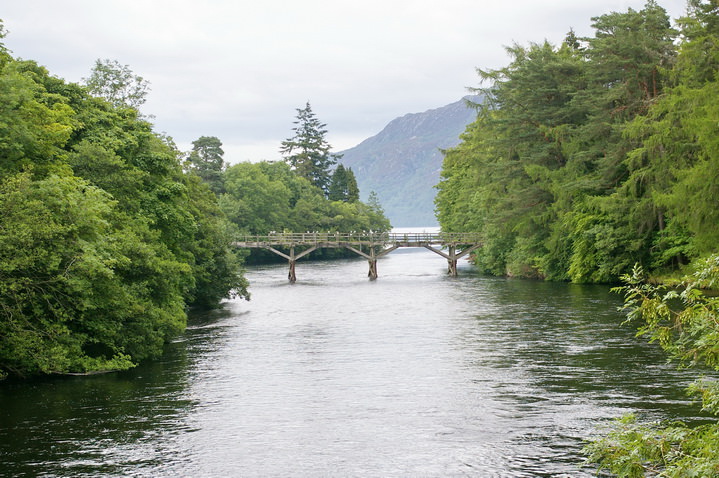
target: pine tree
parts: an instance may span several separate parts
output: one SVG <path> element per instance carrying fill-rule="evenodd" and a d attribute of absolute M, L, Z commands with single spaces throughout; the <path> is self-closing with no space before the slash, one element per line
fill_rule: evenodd
<path fill-rule="evenodd" d="M 346 168 L 341 164 L 339 164 L 332 175 L 328 193 L 328 199 L 335 201 L 352 202 L 359 201 L 359 190 L 355 176 L 351 168 Z"/>
<path fill-rule="evenodd" d="M 307 179 L 314 185 L 321 189 L 327 196 L 329 192 L 330 180 L 330 167 L 334 165 L 341 156 L 330 152 L 331 147 L 325 138 L 326 132 L 325 125 L 318 120 L 312 110 L 308 101 L 304 109 L 297 109 L 297 115 L 294 129 L 295 135 L 281 143 L 280 153 L 284 156 L 284 159 L 298 175 Z"/>
<path fill-rule="evenodd" d="M 359 201 L 360 195 L 360 191 L 354 173 L 351 168 L 347 168 L 347 173 L 348 179 L 347 184 L 348 198 L 348 202 L 354 202 Z"/>

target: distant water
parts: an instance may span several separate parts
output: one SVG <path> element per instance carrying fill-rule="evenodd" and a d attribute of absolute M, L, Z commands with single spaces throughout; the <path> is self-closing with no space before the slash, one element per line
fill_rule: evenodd
<path fill-rule="evenodd" d="M 169 346 L 164 358 L 121 374 L 0 383 L 0 476 L 131 477 L 448 477 L 591 477 L 591 470 L 580 467 L 582 442 L 608 419 L 636 409 L 649 418 L 693 418 L 696 409 L 688 405 L 682 389 L 693 377 L 665 364 L 662 352 L 635 339 L 633 330 L 621 326 L 622 316 L 616 311 L 621 299 L 602 286 L 585 286 L 481 277 L 463 261 L 458 278 L 446 277 L 446 261 L 429 251 L 400 249 L 378 261 L 379 280 L 367 281 L 367 262 L 360 259 L 321 263 L 300 261 L 297 267 L 298 283 L 288 284 L 285 265 L 251 268 L 252 302 L 228 302 L 222 311 L 193 317 L 189 331 Z"/>

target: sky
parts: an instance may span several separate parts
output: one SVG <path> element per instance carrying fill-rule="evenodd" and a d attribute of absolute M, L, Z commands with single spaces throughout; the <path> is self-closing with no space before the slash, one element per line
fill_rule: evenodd
<path fill-rule="evenodd" d="M 326 137 L 335 152 L 347 149 L 374 135 L 394 118 L 445 106 L 468 94 L 468 88 L 481 86 L 475 69 L 497 69 L 509 63 L 505 46 L 543 42 L 560 43 L 571 28 L 580 36 L 593 36 L 591 18 L 613 11 L 642 10 L 645 0 L 351 0 L 35 0 L 1 0 L 0 16 L 9 35 L 3 41 L 14 57 L 36 61 L 58 77 L 76 83 L 88 77 L 97 59 L 115 60 L 149 81 L 151 90 L 141 111 L 152 116 L 156 131 L 170 135 L 182 151 L 190 151 L 193 141 L 202 136 L 216 136 L 222 141 L 226 162 L 278 160 L 281 141 L 292 137 L 297 111 L 309 102 L 317 118 L 326 125 Z M 685 13 L 686 0 L 657 0 L 673 20 Z"/>

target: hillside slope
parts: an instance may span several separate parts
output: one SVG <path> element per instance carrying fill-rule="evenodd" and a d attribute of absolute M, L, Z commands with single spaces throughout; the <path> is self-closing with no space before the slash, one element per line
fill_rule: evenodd
<path fill-rule="evenodd" d="M 466 99 L 448 105 L 420 113 L 408 114 L 393 120 L 378 134 L 347 150 L 341 152 L 343 156 L 340 162 L 354 171 L 363 199 L 372 191 L 376 192 L 393 226 L 432 226 L 438 224 L 434 215 L 434 186 L 438 183 L 443 156 L 441 151 L 459 143 L 459 136 L 476 117 L 476 111 L 467 105 Z"/>

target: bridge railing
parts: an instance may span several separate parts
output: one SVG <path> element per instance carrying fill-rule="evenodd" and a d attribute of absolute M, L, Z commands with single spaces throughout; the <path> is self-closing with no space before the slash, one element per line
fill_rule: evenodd
<path fill-rule="evenodd" d="M 302 245 L 329 244 L 337 243 L 362 244 L 378 245 L 403 243 L 420 244 L 475 244 L 481 241 L 478 233 L 447 233 L 443 232 L 431 233 L 400 233 L 364 231 L 347 233 L 333 232 L 278 233 L 271 233 L 264 235 L 247 235 L 238 237 L 236 242 L 240 246 L 244 245 L 250 246 L 271 245 L 283 246 Z"/>

